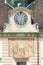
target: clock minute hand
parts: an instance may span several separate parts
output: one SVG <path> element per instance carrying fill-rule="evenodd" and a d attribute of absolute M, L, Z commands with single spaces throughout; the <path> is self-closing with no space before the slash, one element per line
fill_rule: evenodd
<path fill-rule="evenodd" d="M 20 15 L 20 25 L 22 25 L 22 15 Z"/>

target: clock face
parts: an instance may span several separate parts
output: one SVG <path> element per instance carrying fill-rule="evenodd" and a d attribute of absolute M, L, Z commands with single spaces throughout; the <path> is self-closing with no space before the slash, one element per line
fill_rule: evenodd
<path fill-rule="evenodd" d="M 27 17 L 26 13 L 22 12 L 17 12 L 14 17 L 14 20 L 16 24 L 21 26 L 25 24 L 26 24 L 26 23 L 28 19 L 28 15 Z"/>

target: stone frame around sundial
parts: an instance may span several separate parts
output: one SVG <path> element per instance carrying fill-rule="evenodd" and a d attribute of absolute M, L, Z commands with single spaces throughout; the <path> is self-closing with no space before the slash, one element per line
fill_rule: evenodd
<path fill-rule="evenodd" d="M 34 56 L 34 39 L 32 38 L 28 39 L 30 38 L 24 39 L 26 38 L 19 39 L 21 38 L 17 38 L 15 39 L 10 39 L 8 40 L 9 46 L 9 57 L 12 57 L 17 60 L 19 59 L 23 60 L 24 59 L 25 60 L 30 58 Z M 21 44 L 22 45 L 19 44 L 20 42 Z M 19 45 L 21 46 L 18 46 Z M 14 50 L 15 50 L 15 51 L 14 52 Z"/>

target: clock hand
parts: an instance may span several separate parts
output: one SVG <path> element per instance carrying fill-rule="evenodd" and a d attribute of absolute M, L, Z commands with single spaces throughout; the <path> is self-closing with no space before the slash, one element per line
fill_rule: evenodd
<path fill-rule="evenodd" d="M 22 15 L 20 15 L 20 25 L 22 25 Z"/>

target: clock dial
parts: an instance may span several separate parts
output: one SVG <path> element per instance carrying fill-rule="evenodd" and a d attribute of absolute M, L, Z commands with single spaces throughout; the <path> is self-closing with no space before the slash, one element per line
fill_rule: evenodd
<path fill-rule="evenodd" d="M 27 15 L 25 14 L 27 13 L 21 12 L 17 12 L 14 17 L 14 20 L 16 24 L 21 26 L 25 24 L 26 24 L 26 23 L 28 19 Z"/>

